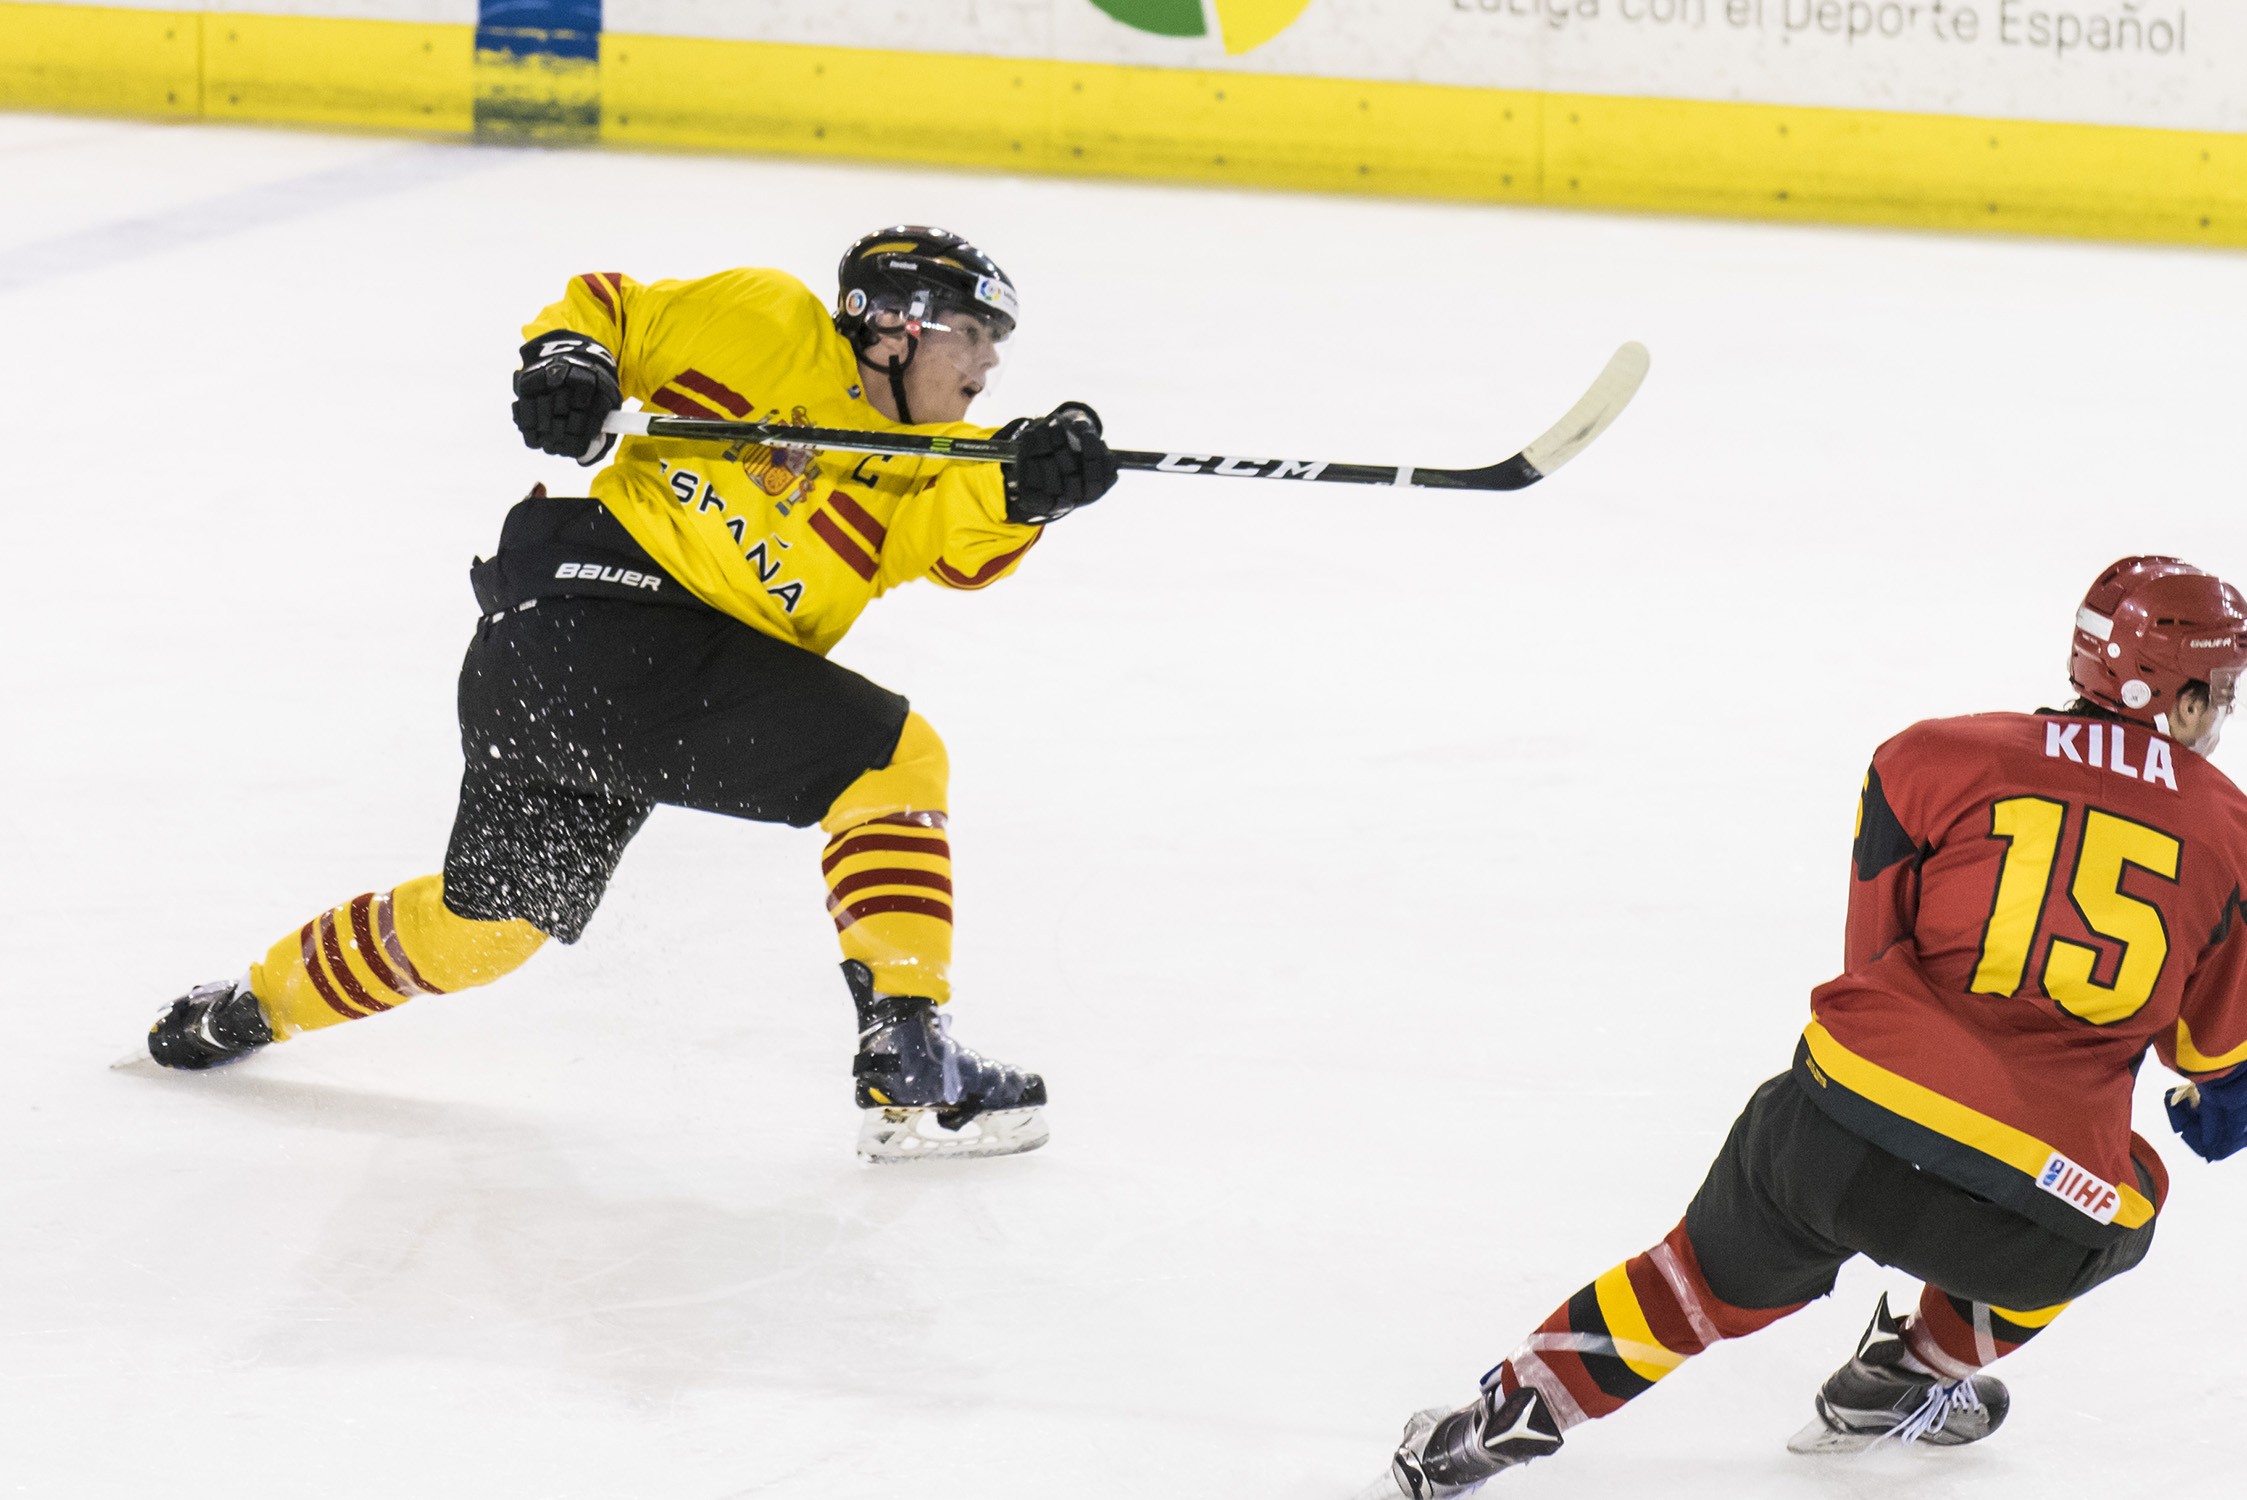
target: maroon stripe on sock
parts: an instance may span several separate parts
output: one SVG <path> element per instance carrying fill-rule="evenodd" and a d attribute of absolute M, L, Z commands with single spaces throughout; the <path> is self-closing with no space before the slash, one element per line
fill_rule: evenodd
<path fill-rule="evenodd" d="M 314 935 L 315 926 L 313 922 L 307 922 L 300 932 L 300 943 L 303 966 L 313 986 L 324 1002 L 345 1019 L 359 1019 L 364 1013 L 349 1007 L 337 993 L 323 972 L 319 958 Z"/>
<path fill-rule="evenodd" d="M 917 838 L 900 835 L 860 833 L 854 836 L 847 836 L 831 845 L 822 862 L 822 874 L 830 874 L 839 863 L 859 855 L 876 852 L 898 852 L 950 859 L 949 841 L 940 835 L 926 838 Z"/>
<path fill-rule="evenodd" d="M 1700 1267 L 1697 1255 L 1682 1219 L 1665 1238 L 1664 1242 L 1676 1256 L 1681 1274 L 1720 1339 L 1729 1339 L 1747 1336 L 1798 1310 L 1807 1304 L 1798 1303 L 1772 1308 L 1743 1308 L 1723 1301 L 1709 1284 Z"/>
<path fill-rule="evenodd" d="M 1649 1253 L 1634 1257 L 1625 1264 L 1626 1275 L 1656 1343 L 1669 1351 L 1689 1357 L 1705 1352 L 1707 1345 L 1692 1325 L 1691 1316 Z"/>
<path fill-rule="evenodd" d="M 872 581 L 877 570 L 875 561 L 823 510 L 813 512 L 809 520 L 810 528 L 863 580 Z"/>
<path fill-rule="evenodd" d="M 359 981 L 346 962 L 333 910 L 322 914 L 318 920 L 321 948 L 331 967 L 333 976 L 353 1003 L 372 1011 L 388 1010 L 390 1006 L 372 995 Z"/>
<path fill-rule="evenodd" d="M 1907 1345 L 1927 1363 L 1934 1364 L 1920 1344 L 1921 1340 L 1960 1365 L 1978 1369 L 1984 1363 L 1977 1345 L 1973 1323 L 1973 1305 L 1929 1284 L 1923 1288 L 1918 1316 L 1911 1327 Z"/>
<path fill-rule="evenodd" d="M 931 917 L 950 925 L 953 920 L 952 908 L 946 902 L 933 898 L 899 894 L 872 897 L 853 903 L 834 912 L 834 920 L 838 931 L 844 930 L 863 918 L 892 913 L 910 913 Z"/>
<path fill-rule="evenodd" d="M 413 964 L 405 951 L 396 926 L 394 914 L 395 894 L 393 890 L 383 894 L 376 903 L 374 913 L 383 951 L 418 993 L 431 995 L 448 993 L 426 979 Z"/>
<path fill-rule="evenodd" d="M 370 912 L 374 897 L 370 892 L 354 899 L 348 906 L 354 942 L 377 981 L 404 999 L 411 999 L 413 994 L 385 961 L 370 920 Z"/>
<path fill-rule="evenodd" d="M 748 418 L 753 408 L 748 400 L 726 386 L 696 370 L 690 368 L 678 375 L 674 383 L 716 403 L 737 419 Z"/>
<path fill-rule="evenodd" d="M 884 868 L 858 872 L 836 881 L 831 888 L 828 904 L 831 910 L 838 903 L 858 891 L 877 886 L 913 886 L 939 891 L 948 896 L 954 893 L 952 883 L 946 876 L 932 872 L 902 868 Z"/>
<path fill-rule="evenodd" d="M 857 827 L 863 828 L 884 825 L 943 829 L 948 826 L 947 814 L 941 811 L 930 810 L 893 814 L 871 819 Z"/>

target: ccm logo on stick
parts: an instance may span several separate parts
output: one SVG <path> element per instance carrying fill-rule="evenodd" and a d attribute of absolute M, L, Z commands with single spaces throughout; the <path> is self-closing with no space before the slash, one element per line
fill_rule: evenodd
<path fill-rule="evenodd" d="M 619 583 L 626 587 L 659 590 L 664 581 L 662 577 L 588 562 L 584 563 L 564 563 L 559 566 L 554 576 L 557 580 L 575 579 Z"/>
<path fill-rule="evenodd" d="M 1155 466 L 1156 471 L 1175 473 L 1211 473 L 1231 477 L 1291 478 L 1314 479 L 1329 465 L 1323 461 L 1270 460 L 1173 453 L 1165 455 Z"/>

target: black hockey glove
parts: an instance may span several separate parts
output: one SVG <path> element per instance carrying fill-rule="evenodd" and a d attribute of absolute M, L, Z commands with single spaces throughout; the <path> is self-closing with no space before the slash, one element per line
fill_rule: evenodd
<path fill-rule="evenodd" d="M 1112 487 L 1118 474 L 1115 461 L 1103 439 L 1099 416 L 1088 406 L 1070 401 L 1040 419 L 1016 419 L 998 432 L 997 437 L 1019 443 L 1019 458 L 1005 467 L 1006 518 L 1015 524 L 1044 525 L 1097 500 Z"/>
<path fill-rule="evenodd" d="M 2170 1092 L 2165 1105 L 2173 1127 L 2191 1149 L 2208 1161 L 2222 1160 L 2247 1145 L 2247 1070 L 2239 1070 L 2219 1081 L 2199 1084 L 2196 1088 L 2180 1086 Z"/>
<path fill-rule="evenodd" d="M 557 332 L 525 343 L 521 352 L 523 367 L 513 376 L 513 418 L 529 447 L 591 465 L 604 457 L 616 439 L 600 431 L 602 421 L 623 404 L 613 354 L 599 342 L 575 333 Z"/>

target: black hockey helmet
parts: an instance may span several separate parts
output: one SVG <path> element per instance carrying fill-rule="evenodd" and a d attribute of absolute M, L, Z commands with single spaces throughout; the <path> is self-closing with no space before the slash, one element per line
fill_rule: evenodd
<path fill-rule="evenodd" d="M 872 340 L 867 331 L 869 317 L 878 312 L 890 312 L 915 323 L 949 310 L 969 310 L 991 322 L 999 338 L 1012 332 L 1020 311 L 1013 282 L 993 260 L 964 238 L 938 228 L 902 224 L 864 235 L 845 252 L 838 269 L 837 329 L 861 348 Z"/>
<path fill-rule="evenodd" d="M 902 376 L 917 354 L 923 324 L 941 325 L 945 313 L 968 312 L 987 322 L 995 339 L 1004 340 L 1016 326 L 1020 308 L 1012 281 L 990 257 L 962 237 L 938 228 L 901 224 L 864 235 L 845 252 L 838 269 L 839 292 L 834 324 L 862 358 L 882 334 L 896 327 L 906 335 L 908 353 L 901 359 L 892 357 L 885 367 L 901 421 L 912 423 Z M 889 328 L 878 326 L 875 320 L 885 315 L 897 321 Z"/>

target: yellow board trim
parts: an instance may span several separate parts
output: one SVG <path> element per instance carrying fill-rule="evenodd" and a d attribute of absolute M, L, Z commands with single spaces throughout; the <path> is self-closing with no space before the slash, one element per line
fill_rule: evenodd
<path fill-rule="evenodd" d="M 1920 1124 L 2035 1178 L 2043 1172 L 2055 1148 L 2028 1134 L 1952 1100 L 1849 1051 L 1814 1019 L 1804 1030 L 1812 1060 L 1841 1087 L 1897 1115 Z M 2119 1201 L 2113 1223 L 2130 1229 L 2151 1220 L 2154 1207 L 2131 1183 L 2115 1183 Z"/>
<path fill-rule="evenodd" d="M 2247 135 L 1688 100 L 1634 98 L 669 37 L 604 34 L 598 64 L 476 60 L 473 27 L 312 17 L 145 11 L 0 0 L 0 108 L 219 119 L 520 139 L 525 132 L 638 147 L 757 152 L 1352 193 L 2247 247 Z"/>
<path fill-rule="evenodd" d="M 172 119 L 202 115 L 202 14 L 72 6 L 0 4 L 0 108 L 95 113 Z"/>
<path fill-rule="evenodd" d="M 302 16 L 218 13 L 206 16 L 203 32 L 204 112 L 209 119 L 396 132 L 468 133 L 473 126 L 472 97 L 473 29 L 462 26 Z"/>

